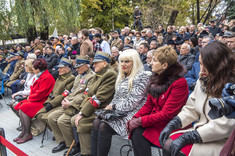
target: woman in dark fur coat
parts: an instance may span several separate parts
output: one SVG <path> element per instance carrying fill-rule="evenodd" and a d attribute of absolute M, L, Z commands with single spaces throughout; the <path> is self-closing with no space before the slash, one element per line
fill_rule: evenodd
<path fill-rule="evenodd" d="M 154 53 L 153 59 L 151 63 L 152 69 L 153 74 L 149 81 L 147 88 L 148 95 L 147 100 L 143 107 L 134 115 L 132 119 L 127 122 L 127 128 L 130 133 L 129 139 L 131 139 L 134 151 L 135 156 L 151 156 L 151 146 L 156 146 L 161 147 L 159 141 L 159 137 L 161 132 L 170 120 L 180 112 L 182 107 L 186 104 L 187 99 L 188 95 L 188 88 L 187 83 L 184 77 L 183 77 L 186 71 L 182 65 L 177 62 L 177 55 L 175 51 L 171 46 L 165 46 L 157 49 Z"/>

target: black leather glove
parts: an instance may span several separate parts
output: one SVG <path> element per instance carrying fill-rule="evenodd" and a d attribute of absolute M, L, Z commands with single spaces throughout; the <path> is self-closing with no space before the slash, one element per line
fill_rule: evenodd
<path fill-rule="evenodd" d="M 171 143 L 170 148 L 171 156 L 177 156 L 178 152 L 185 146 L 189 144 L 198 143 L 202 143 L 202 140 L 198 132 L 196 131 L 198 130 L 193 130 L 195 131 L 191 131 L 187 132 L 180 136 Z"/>
<path fill-rule="evenodd" d="M 231 113 L 224 115 L 228 118 L 232 118 L 235 119 L 235 110 L 234 112 L 235 106 L 235 95 L 226 97 L 223 98 L 225 102 L 225 103 L 229 105 L 231 108 L 231 112 L 230 110 Z"/>
<path fill-rule="evenodd" d="M 191 91 L 192 90 L 193 91 L 196 85 L 196 82 L 192 82 L 189 87 Z"/>
<path fill-rule="evenodd" d="M 231 83 L 227 83 L 222 91 L 222 97 L 231 96 L 231 95 L 235 95 L 235 91 L 234 93 L 235 88 L 235 84 Z"/>
<path fill-rule="evenodd" d="M 162 147 L 164 147 L 164 144 L 165 142 L 168 138 L 172 131 L 178 129 L 182 127 L 181 121 L 179 117 L 177 116 L 173 118 L 162 131 L 160 134 L 159 141 Z"/>
<path fill-rule="evenodd" d="M 44 105 L 46 109 L 47 113 L 48 112 L 53 109 L 53 106 L 49 103 L 45 103 Z"/>

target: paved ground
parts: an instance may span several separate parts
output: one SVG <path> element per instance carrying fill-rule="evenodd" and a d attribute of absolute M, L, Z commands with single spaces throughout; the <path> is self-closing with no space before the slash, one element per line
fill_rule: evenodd
<path fill-rule="evenodd" d="M 57 146 L 57 143 L 54 141 L 52 141 L 53 134 L 48 130 L 47 133 L 47 140 L 44 141 L 44 146 L 40 149 L 41 143 L 42 134 L 33 138 L 33 140 L 32 140 L 20 145 L 12 141 L 14 138 L 18 136 L 20 132 L 19 132 L 15 129 L 17 128 L 19 124 L 19 120 L 18 118 L 11 110 L 6 104 L 7 103 L 11 101 L 11 97 L 9 93 L 7 96 L 5 96 L 6 103 L 5 103 L 4 99 L 0 100 L 3 106 L 0 110 L 0 127 L 5 129 L 5 135 L 7 140 L 30 156 L 62 156 L 64 152 L 64 151 L 58 153 L 52 154 L 51 151 L 53 147 Z M 109 156 L 127 156 L 128 150 L 129 150 L 128 146 L 124 146 L 122 150 L 120 150 L 123 145 L 129 145 L 129 143 L 127 140 L 123 140 L 122 138 L 118 136 L 114 136 L 112 142 L 112 146 L 110 150 Z M 155 149 L 157 148 L 153 148 L 152 151 L 152 155 L 157 156 L 159 155 L 157 150 Z M 15 154 L 8 150 L 7 151 L 8 156 L 14 156 Z M 129 156 L 134 156 L 133 151 L 129 151 Z"/>

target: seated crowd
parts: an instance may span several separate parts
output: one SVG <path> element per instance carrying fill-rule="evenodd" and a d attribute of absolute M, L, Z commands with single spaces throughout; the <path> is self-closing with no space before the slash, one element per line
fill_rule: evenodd
<path fill-rule="evenodd" d="M 70 149 L 65 151 L 65 155 L 98 156 L 107 156 L 110 149 L 113 135 L 118 135 L 125 139 L 131 139 L 135 156 L 151 155 L 151 147 L 162 148 L 165 155 L 205 155 L 205 151 L 210 155 L 218 155 L 235 127 L 235 120 L 224 117 L 212 120 L 208 115 L 210 108 L 208 102 L 209 98 L 221 96 L 225 83 L 235 83 L 235 31 L 225 31 L 223 27 L 214 32 L 215 21 L 211 20 L 211 27 L 204 27 L 200 22 L 196 29 L 194 25 L 185 27 L 181 26 L 178 31 L 175 26 L 167 26 L 166 32 L 161 25 L 154 32 L 150 26 L 139 32 L 126 27 L 120 31 L 116 29 L 105 35 L 100 28 L 80 30 L 78 34 L 62 35 L 58 37 L 51 37 L 47 42 L 37 38 L 28 45 L 24 46 L 18 44 L 9 49 L 0 48 L 0 76 L 2 88 L 7 87 L 12 90 L 12 102 L 8 105 L 19 118 L 22 125 L 16 129 L 22 132 L 13 141 L 19 144 L 27 142 L 47 128 L 51 130 L 58 145 L 52 149 L 52 154 L 71 147 Z M 233 19 L 230 23 L 231 29 L 235 26 L 235 22 Z M 40 127 L 33 125 L 34 121 L 40 122 Z M 38 131 L 32 134 L 33 129 Z"/>

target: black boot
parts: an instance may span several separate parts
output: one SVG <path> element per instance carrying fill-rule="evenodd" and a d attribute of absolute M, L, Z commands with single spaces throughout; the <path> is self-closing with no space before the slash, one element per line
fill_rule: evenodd
<path fill-rule="evenodd" d="M 69 150 L 68 156 L 73 156 L 77 154 L 80 154 L 80 145 L 79 147 L 75 146 L 73 146 L 70 151 Z M 66 155 L 68 151 L 67 149 L 64 154 L 64 156 L 66 156 Z"/>
<path fill-rule="evenodd" d="M 52 153 L 56 153 L 61 151 L 67 148 L 65 142 L 61 142 L 61 144 L 60 142 L 58 146 L 53 148 L 52 151 Z"/>

